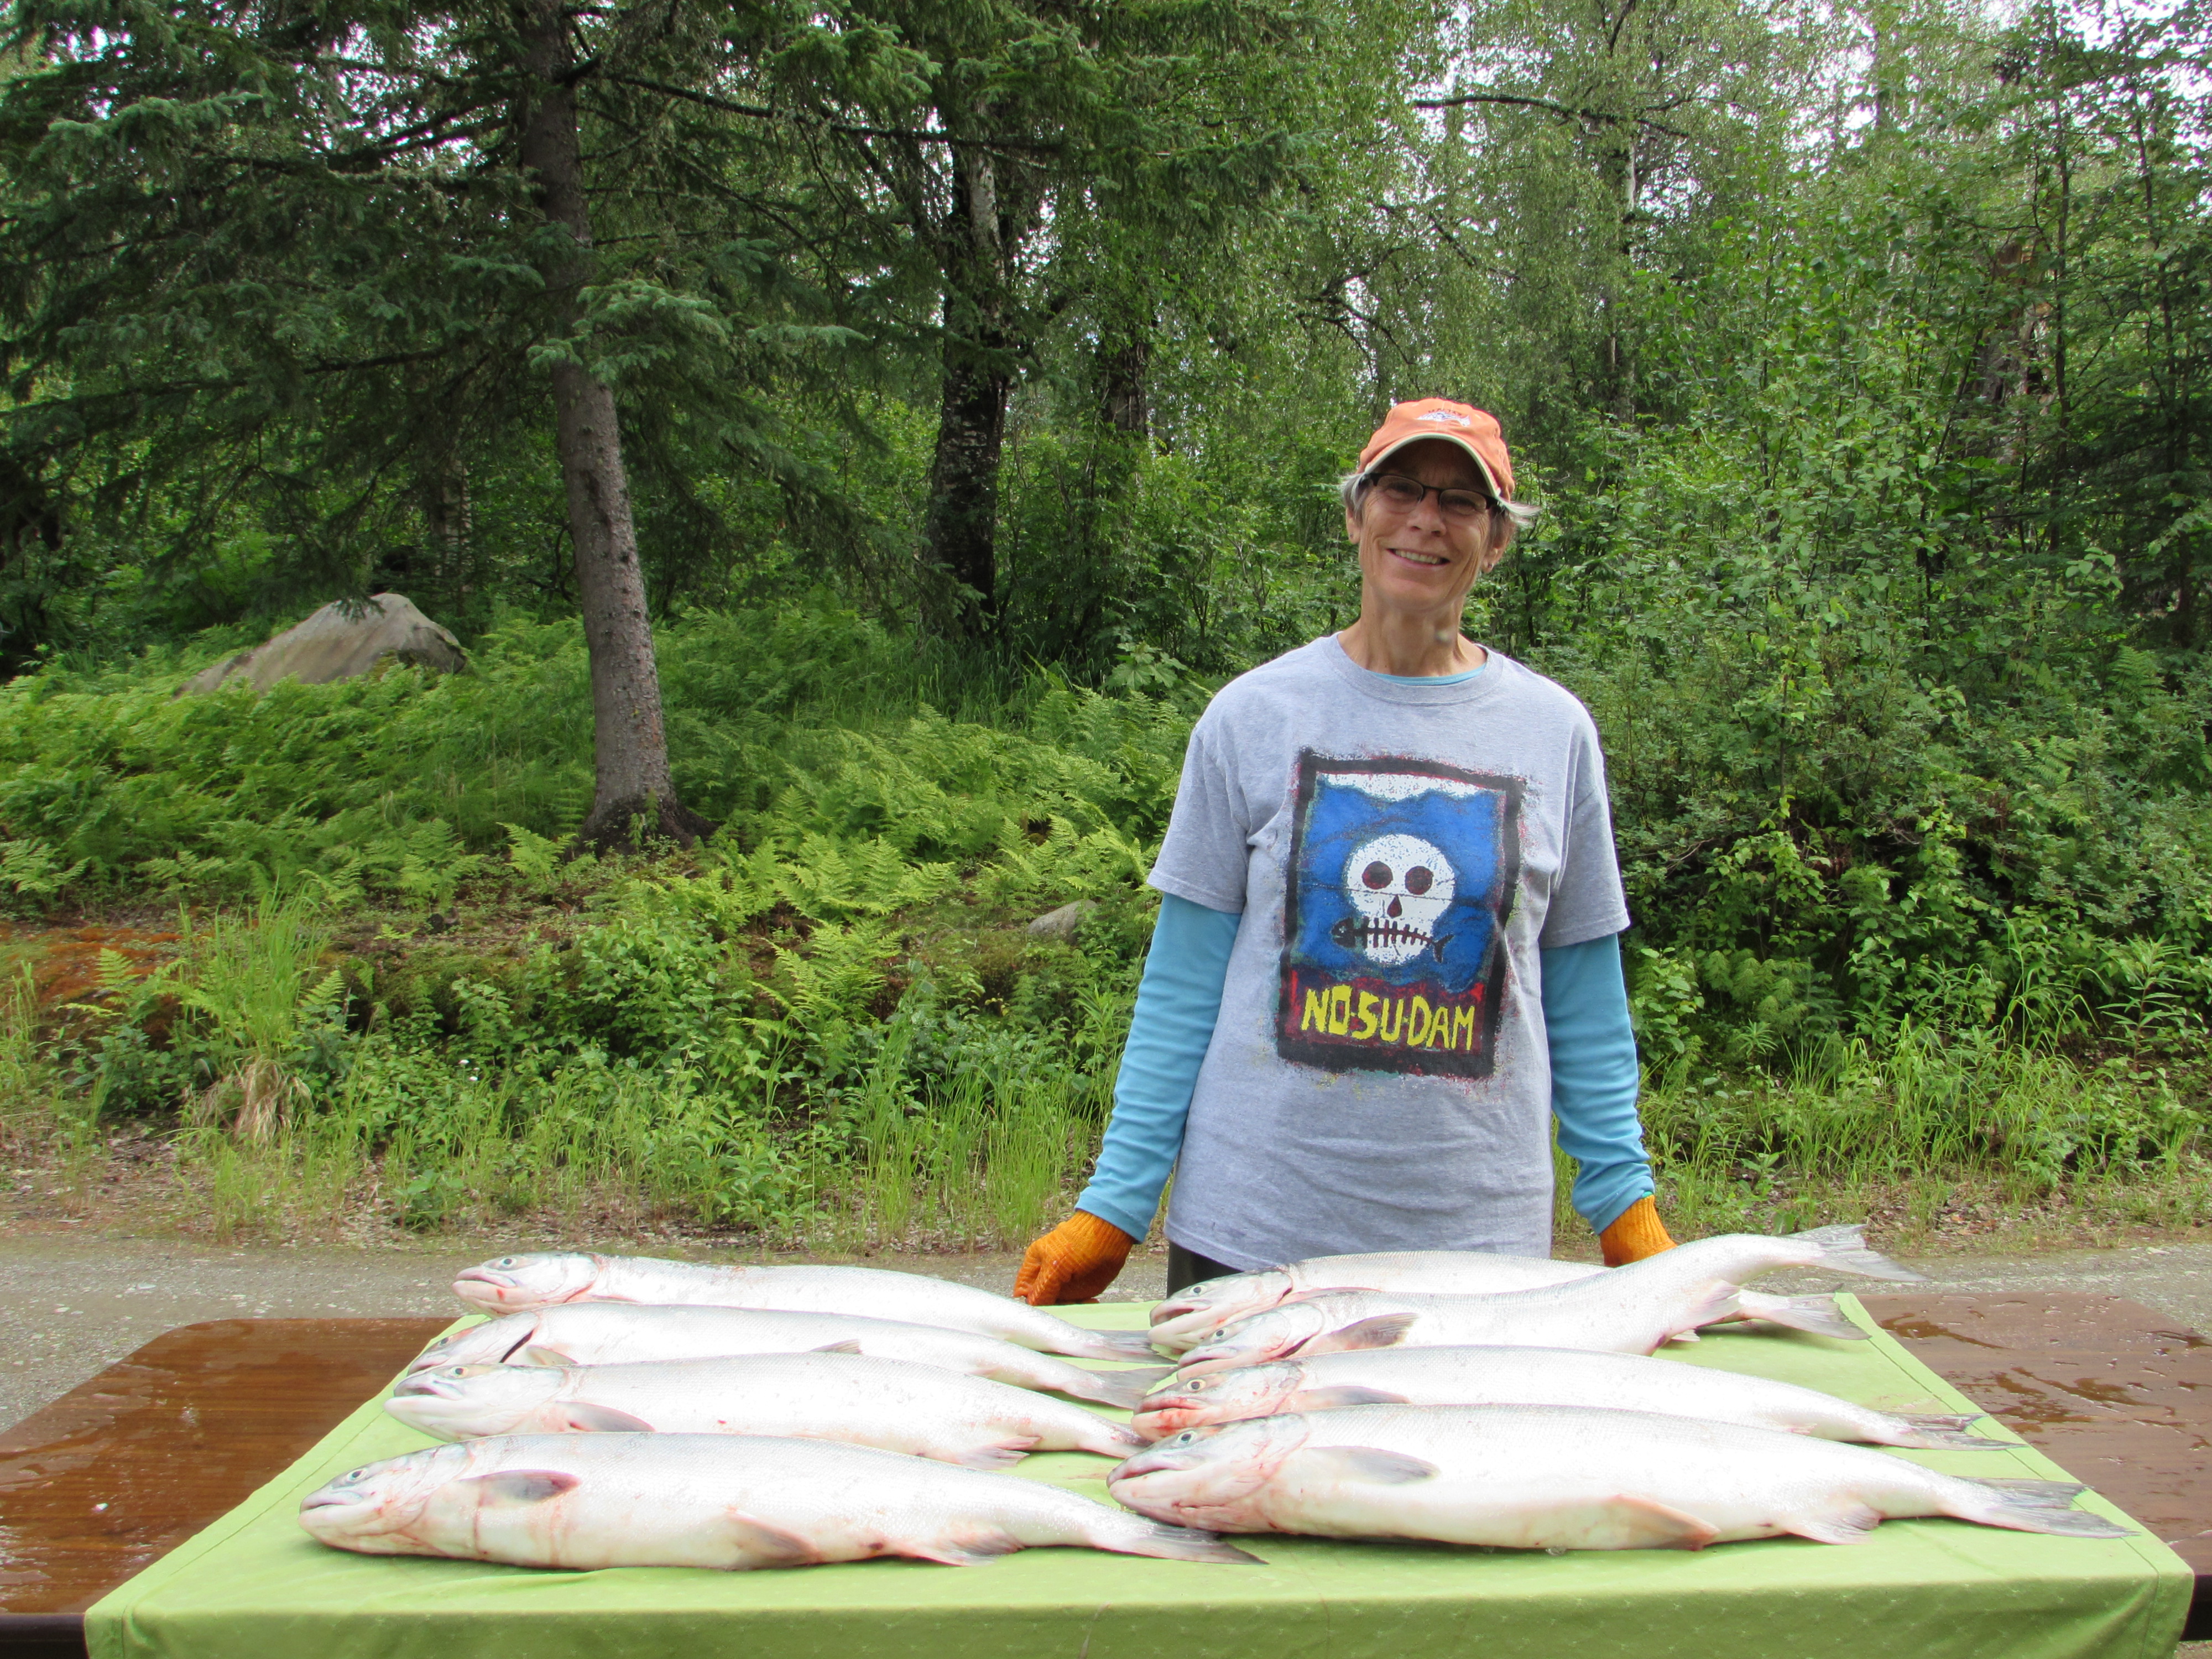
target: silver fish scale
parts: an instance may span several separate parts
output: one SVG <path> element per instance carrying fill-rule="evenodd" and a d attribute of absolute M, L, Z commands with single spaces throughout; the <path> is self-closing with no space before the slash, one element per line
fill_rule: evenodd
<path fill-rule="evenodd" d="M 1208 1538 L 1157 1524 L 1049 1485 L 865 1448 L 808 1440 L 691 1435 L 604 1434 L 502 1437 L 465 1442 L 377 1463 L 331 1481 L 302 1500 L 301 1524 L 325 1544 L 363 1553 L 424 1554 L 579 1571 L 615 1566 L 681 1565 L 742 1569 L 906 1555 L 961 1565 L 1024 1547 L 1065 1544 L 1183 1559 L 1224 1561 L 1249 1559 Z"/>
<path fill-rule="evenodd" d="M 1826 1542 L 1854 1542 L 1882 1519 L 1941 1516 L 2011 1528 L 2086 1537 L 2126 1537 L 2127 1528 L 2066 1506 L 2081 1488 L 2067 1483 L 1978 1481 L 1928 1470 L 1889 1453 L 1800 1436 L 1637 1412 L 1515 1406 L 1425 1407 L 1372 1406 L 1247 1420 L 1171 1437 L 1121 1465 L 1109 1480 L 1113 1496 L 1143 1514 L 1229 1531 L 1281 1531 L 1333 1536 L 1400 1536 L 1522 1548 L 1686 1547 L 1790 1533 Z"/>

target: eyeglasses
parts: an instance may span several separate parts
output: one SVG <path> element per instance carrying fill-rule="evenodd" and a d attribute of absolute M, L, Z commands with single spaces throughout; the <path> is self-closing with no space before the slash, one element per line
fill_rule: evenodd
<path fill-rule="evenodd" d="M 1394 511 L 1408 514 L 1419 506 L 1427 494 L 1435 493 L 1443 517 L 1455 524 L 1469 524 L 1491 512 L 1493 504 L 1488 496 L 1477 490 L 1425 485 L 1412 478 L 1399 474 L 1375 473 L 1367 475 L 1366 485 Z"/>

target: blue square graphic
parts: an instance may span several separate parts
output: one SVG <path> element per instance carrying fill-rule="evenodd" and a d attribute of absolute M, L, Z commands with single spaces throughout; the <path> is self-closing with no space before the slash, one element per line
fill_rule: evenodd
<path fill-rule="evenodd" d="M 1334 1071 L 1375 1071 L 1482 1077 L 1490 1073 L 1508 962 L 1503 934 L 1517 890 L 1522 782 L 1402 757 L 1341 761 L 1309 752 L 1300 755 L 1276 1036 L 1282 1058 Z"/>

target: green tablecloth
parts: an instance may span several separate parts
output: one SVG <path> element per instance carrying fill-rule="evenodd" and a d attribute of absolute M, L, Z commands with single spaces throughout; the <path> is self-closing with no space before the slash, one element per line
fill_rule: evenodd
<path fill-rule="evenodd" d="M 2153 1536 L 2092 1541 L 2019 1534 L 1943 1520 L 1887 1522 L 1855 1547 L 1784 1540 L 1718 1546 L 1696 1555 L 1668 1550 L 1539 1555 L 1430 1546 L 1266 1538 L 1247 1541 L 1267 1565 L 1256 1568 L 1159 1562 L 1071 1549 L 1029 1551 L 969 1569 L 894 1560 L 751 1573 L 631 1569 L 572 1573 L 346 1554 L 313 1543 L 295 1519 L 300 1496 L 346 1468 L 430 1443 L 369 1402 L 250 1500 L 96 1604 L 86 1620 L 93 1659 L 1420 1659 L 1445 1655 L 1516 1659 L 1619 1654 L 1634 1659 L 1867 1659 L 1877 1655 L 2170 1659 L 2191 1593 L 2190 1569 Z M 1672 1352 L 1684 1362 L 1784 1378 L 1895 1410 L 1971 1411 L 1974 1407 L 1881 1333 L 1866 1344 L 1738 1332 Z M 1898 1453 L 1956 1473 L 2062 1478 L 2056 1466 L 2024 1445 L 2005 1451 Z M 1026 1459 L 1019 1473 L 1103 1498 L 1103 1459 L 1063 1453 Z M 1143 1307 L 1116 1304 L 1067 1310 L 1085 1325 L 1141 1328 Z"/>

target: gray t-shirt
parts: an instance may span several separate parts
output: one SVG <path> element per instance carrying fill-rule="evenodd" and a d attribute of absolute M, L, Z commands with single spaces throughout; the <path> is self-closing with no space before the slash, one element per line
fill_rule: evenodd
<path fill-rule="evenodd" d="M 1361 669 L 1330 635 L 1245 674 L 1219 691 L 1195 726 L 1152 886 L 1218 911 L 1243 912 L 1216 1026 L 1191 1103 L 1165 1231 L 1177 1244 L 1248 1270 L 1317 1255 L 1409 1249 L 1480 1249 L 1548 1256 L 1551 1231 L 1550 1073 L 1540 1001 L 1540 951 L 1609 935 L 1626 927 L 1597 733 L 1586 709 L 1559 685 L 1493 651 L 1485 672 L 1457 685 L 1401 684 Z"/>

